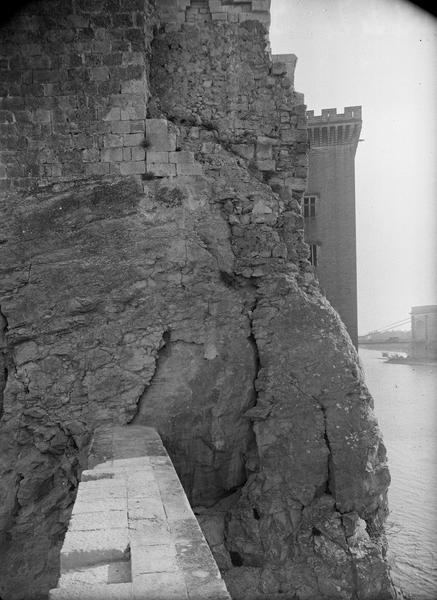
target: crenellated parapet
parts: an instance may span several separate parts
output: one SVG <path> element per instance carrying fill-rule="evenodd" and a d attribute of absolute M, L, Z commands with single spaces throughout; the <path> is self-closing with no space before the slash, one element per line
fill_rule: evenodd
<path fill-rule="evenodd" d="M 218 22 L 240 23 L 245 21 L 254 20 L 260 22 L 268 28 L 270 24 L 270 0 L 250 0 L 246 1 L 236 0 L 163 0 L 158 3 L 157 9 L 161 23 L 166 24 L 166 30 L 173 29 L 178 31 L 185 23 L 200 24 L 213 21 Z"/>
<path fill-rule="evenodd" d="M 362 124 L 362 106 L 344 107 L 344 113 L 337 113 L 337 108 L 322 109 L 321 115 L 315 116 L 313 110 L 306 111 L 307 121 L 308 137 L 311 147 L 327 146 L 349 144 L 357 144 L 359 140 Z"/>

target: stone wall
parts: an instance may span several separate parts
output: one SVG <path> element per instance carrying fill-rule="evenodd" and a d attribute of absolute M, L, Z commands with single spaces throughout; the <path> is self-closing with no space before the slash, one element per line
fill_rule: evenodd
<path fill-rule="evenodd" d="M 166 31 L 175 30 L 180 30 L 184 24 L 219 22 L 238 23 L 250 20 L 259 22 L 268 27 L 270 23 L 270 0 L 164 0 L 159 2 L 157 7 L 160 20 L 165 25 Z"/>
<path fill-rule="evenodd" d="M 164 115 L 175 131 L 177 147 L 193 152 L 196 159 L 203 165 L 204 173 L 213 176 L 220 173 L 220 152 L 224 151 L 243 168 L 249 169 L 257 181 L 266 185 L 281 198 L 280 204 L 265 207 L 253 198 L 232 209 L 233 192 L 229 191 L 229 201 L 224 208 L 228 213 L 227 220 L 236 232 L 242 226 L 248 233 L 257 229 L 256 223 L 276 226 L 278 211 L 282 213 L 283 227 L 289 229 L 289 234 L 273 243 L 274 237 L 269 242 L 269 252 L 279 263 L 290 262 L 301 265 L 311 279 L 310 268 L 306 260 L 307 251 L 303 244 L 303 224 L 299 202 L 306 185 L 308 150 L 304 104 L 302 95 L 296 92 L 288 75 L 289 62 L 271 61 L 263 25 L 253 21 L 241 24 L 192 24 L 181 31 L 157 33 L 153 42 L 153 58 L 150 75 L 152 96 L 148 113 L 155 118 Z M 249 262 L 256 257 L 258 274 L 262 274 L 262 264 L 269 261 L 256 250 L 257 243 L 254 238 L 247 249 L 250 254 Z M 245 275 L 249 276 L 254 272 L 248 264 Z M 284 250 L 284 244 L 288 246 L 288 255 Z M 242 252 L 234 248 L 237 257 Z M 154 171 L 154 167 L 148 165 L 148 170 Z"/>
<path fill-rule="evenodd" d="M 145 169 L 143 147 L 148 89 L 146 71 L 147 49 L 151 37 L 152 13 L 148 0 L 83 0 L 79 2 L 48 0 L 26 8 L 2 29 L 0 41 L 1 95 L 0 110 L 2 146 L 0 157 L 0 183 L 3 189 L 17 189 L 31 185 L 94 175 L 143 173 Z"/>

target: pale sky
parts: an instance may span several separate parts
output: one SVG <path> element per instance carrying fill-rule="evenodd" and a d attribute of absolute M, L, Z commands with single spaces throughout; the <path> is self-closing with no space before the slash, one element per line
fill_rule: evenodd
<path fill-rule="evenodd" d="M 356 184 L 359 334 L 408 318 L 411 306 L 437 303 L 437 19 L 405 0 L 272 0 L 272 21 L 270 36 L 273 54 L 294 53 L 298 58 L 295 80 L 296 90 L 304 93 L 307 106 L 320 114 L 320 109 L 335 107 L 342 113 L 345 106 L 363 105 L 363 127 L 355 161 Z"/>

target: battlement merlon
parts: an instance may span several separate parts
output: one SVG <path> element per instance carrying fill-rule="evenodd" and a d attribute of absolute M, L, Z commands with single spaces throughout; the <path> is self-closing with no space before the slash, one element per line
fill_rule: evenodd
<path fill-rule="evenodd" d="M 341 122 L 362 122 L 362 106 L 350 106 L 344 108 L 344 113 L 337 113 L 337 108 L 332 108 L 322 109 L 320 116 L 314 116 L 314 110 L 310 110 L 306 111 L 307 121 L 307 126 Z"/>

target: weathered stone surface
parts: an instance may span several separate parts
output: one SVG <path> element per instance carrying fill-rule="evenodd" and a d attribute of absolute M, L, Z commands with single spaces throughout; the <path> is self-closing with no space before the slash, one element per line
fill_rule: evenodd
<path fill-rule="evenodd" d="M 108 597 L 116 597 L 120 600 L 169 600 L 173 598 L 180 600 L 212 597 L 230 600 L 229 594 L 169 457 L 156 430 L 139 425 L 117 426 L 110 425 L 97 428 L 92 441 L 88 461 L 93 468 L 85 471 L 85 480 L 81 479 L 70 522 L 61 550 L 61 576 L 55 589 L 50 590 L 49 598 L 105 598 L 105 586 Z M 119 499 L 118 510 L 88 510 L 92 499 L 97 507 L 102 506 L 102 498 Z"/>
<path fill-rule="evenodd" d="M 96 144 L 86 148 L 87 140 L 59 136 L 56 153 L 77 142 L 80 156 L 71 163 L 71 182 L 64 181 L 64 166 L 77 155 L 61 153 L 64 161 L 50 160 L 50 186 L 38 187 L 38 174 L 23 180 L 19 172 L 0 200 L 0 398 L 3 404 L 0 438 L 1 596 L 7 600 L 38 600 L 57 582 L 58 555 L 91 433 L 101 423 L 144 423 L 159 430 L 235 600 L 289 598 L 329 600 L 358 597 L 363 600 L 392 598 L 383 534 L 389 476 L 384 449 L 354 350 L 338 317 L 320 293 L 308 262 L 299 201 L 305 187 L 306 141 L 304 105 L 279 66 L 274 67 L 266 51 L 265 28 L 255 20 L 232 21 L 228 10 L 226 24 L 199 11 L 183 13 L 191 23 L 156 30 L 149 69 L 132 72 L 114 92 L 104 64 L 86 67 L 93 86 L 112 101 L 85 121 L 96 127 Z M 155 174 L 145 162 L 140 152 L 146 113 L 129 108 L 139 100 L 132 91 L 127 109 L 112 103 L 126 86 L 146 85 L 145 73 L 150 71 L 151 98 L 147 114 L 157 125 L 145 153 L 178 153 L 197 162 Z M 37 130 L 14 122 L 8 141 L 8 169 L 23 159 L 38 166 L 42 155 L 28 155 L 20 144 L 39 147 L 50 134 L 48 110 L 38 95 L 35 115 Z M 190 591 L 202 598 L 220 597 L 221 592 L 194 570 Z M 110 48 L 137 46 L 136 24 Z M 95 3 L 83 2 L 83 13 L 70 15 L 88 22 Z M 24 66 L 14 93 L 17 108 L 23 96 Z M 83 161 L 89 161 L 96 176 L 81 180 Z M 120 152 L 101 155 L 115 162 L 100 162 L 100 145 Z M 157 456 L 154 464 L 166 472 L 166 456 Z M 70 91 L 76 97 L 84 82 L 79 79 Z M 102 499 L 102 510 L 120 498 Z"/>

